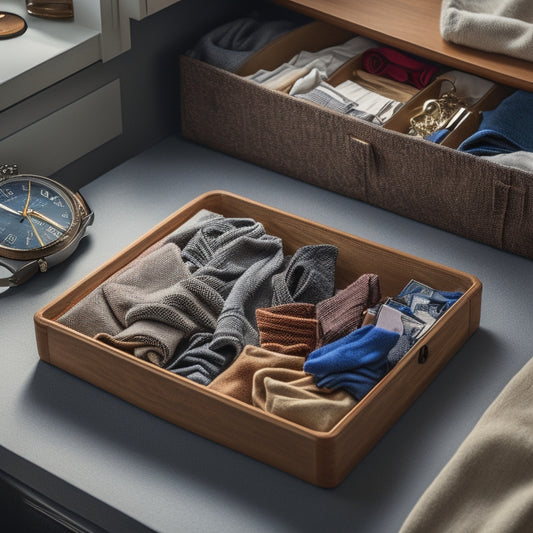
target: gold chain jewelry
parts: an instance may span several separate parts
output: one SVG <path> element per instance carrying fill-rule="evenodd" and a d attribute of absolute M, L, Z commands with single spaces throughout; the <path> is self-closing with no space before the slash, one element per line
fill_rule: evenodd
<path fill-rule="evenodd" d="M 409 134 L 423 138 L 444 127 L 448 121 L 458 109 L 465 106 L 464 102 L 457 96 L 455 86 L 451 80 L 444 80 L 451 83 L 452 86 L 450 90 L 442 94 L 439 98 L 426 100 L 423 105 L 421 112 L 411 118 Z"/>

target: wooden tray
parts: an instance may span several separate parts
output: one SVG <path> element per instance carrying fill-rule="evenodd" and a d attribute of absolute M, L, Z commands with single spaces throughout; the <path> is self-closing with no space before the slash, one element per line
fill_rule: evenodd
<path fill-rule="evenodd" d="M 371 449 L 438 373 L 444 365 L 479 326 L 482 288 L 480 281 L 473 276 L 357 237 L 226 192 L 212 191 L 190 202 L 34 315 L 36 338 L 40 358 L 174 424 L 248 455 L 316 485 L 330 487 L 338 485 L 350 471 Z M 229 217 L 249 217 L 263 223 L 267 232 L 282 238 L 286 253 L 292 253 L 303 245 L 326 243 L 336 245 L 339 250 L 336 276 L 337 288 L 344 288 L 363 273 L 378 273 L 383 295 L 396 295 L 412 277 L 439 290 L 464 291 L 464 295 L 382 380 L 329 432 L 313 431 L 195 383 L 68 328 L 56 321 L 67 310 L 149 247 L 183 224 L 201 209 L 207 209 Z"/>

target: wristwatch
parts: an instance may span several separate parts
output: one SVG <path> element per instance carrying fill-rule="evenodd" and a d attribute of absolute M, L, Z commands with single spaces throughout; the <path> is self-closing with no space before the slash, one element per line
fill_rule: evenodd
<path fill-rule="evenodd" d="M 51 267 L 63 261 L 73 253 L 94 219 L 94 214 L 80 193 L 75 193 L 59 183 L 47 177 L 18 173 L 17 165 L 0 165 L 0 287 L 8 287 L 20 285 L 38 272 L 45 272 Z M 7 270 L 7 277 L 2 277 L 2 272 Z"/>

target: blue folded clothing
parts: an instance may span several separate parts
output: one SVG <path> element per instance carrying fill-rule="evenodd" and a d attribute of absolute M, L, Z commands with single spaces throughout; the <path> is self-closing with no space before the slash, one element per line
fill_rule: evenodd
<path fill-rule="evenodd" d="M 522 151 L 533 152 L 533 130 L 531 126 L 533 119 L 533 93 L 518 90 L 503 100 L 494 110 L 483 112 L 482 120 L 478 131 L 461 143 L 457 150 L 483 156 Z"/>
<path fill-rule="evenodd" d="M 372 325 L 368 325 L 354 331 L 338 340 L 317 349 L 310 353 L 303 367 L 304 371 L 314 376 L 317 386 L 324 387 L 334 390 L 341 388 L 345 390 L 358 400 L 362 399 L 366 394 L 389 370 L 388 353 L 394 346 L 400 337 L 398 333 L 390 331 Z"/>

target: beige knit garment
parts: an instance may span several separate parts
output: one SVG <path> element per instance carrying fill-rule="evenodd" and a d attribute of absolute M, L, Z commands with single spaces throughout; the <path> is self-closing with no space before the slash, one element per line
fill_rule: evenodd
<path fill-rule="evenodd" d="M 530 533 L 533 529 L 533 359 L 531 359 L 508 384 L 487 410 L 451 459 L 424 493 L 407 518 L 399 533 Z"/>
<path fill-rule="evenodd" d="M 264 410 L 313 430 L 324 432 L 329 431 L 358 403 L 350 394 L 343 390 L 331 391 L 325 388 L 319 388 L 314 382 L 313 376 L 306 373 L 302 370 L 292 370 L 284 368 L 265 368 L 255 373 L 254 378 L 252 395 L 254 404 Z"/>

